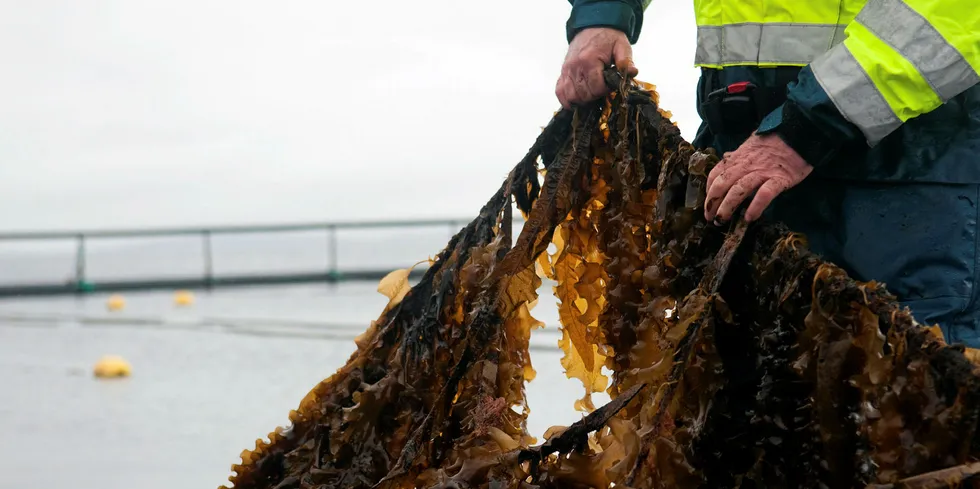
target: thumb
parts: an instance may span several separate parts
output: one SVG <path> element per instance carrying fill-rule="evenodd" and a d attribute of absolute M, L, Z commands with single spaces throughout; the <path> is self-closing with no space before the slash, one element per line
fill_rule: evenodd
<path fill-rule="evenodd" d="M 624 40 L 617 40 L 613 46 L 613 56 L 614 62 L 618 70 L 626 74 L 631 77 L 635 77 L 638 73 L 638 69 L 634 65 L 632 59 L 632 47 L 627 40 L 623 39 Z"/>

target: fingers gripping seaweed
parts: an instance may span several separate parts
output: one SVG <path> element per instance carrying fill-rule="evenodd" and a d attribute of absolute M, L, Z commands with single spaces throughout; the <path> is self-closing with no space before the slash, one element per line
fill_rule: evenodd
<path fill-rule="evenodd" d="M 230 480 L 235 489 L 350 488 L 581 488 L 810 487 L 938 488 L 965 485 L 980 473 L 980 443 L 975 442 L 980 404 L 980 373 L 970 360 L 976 353 L 945 344 L 936 328 L 921 326 L 879 283 L 856 283 L 839 268 L 808 251 L 805 238 L 772 221 L 716 227 L 703 220 L 705 178 L 718 157 L 690 146 L 659 106 L 655 88 L 608 72 L 606 79 L 617 91 L 592 105 L 559 111 L 474 220 L 452 238 L 413 287 L 404 272 L 395 272 L 378 287 L 391 301 L 360 337 L 346 365 L 312 389 L 290 416 L 290 424 L 243 452 Z M 586 395 L 575 404 L 585 417 L 543 434 L 528 433 L 525 384 L 535 377 L 527 341 L 539 323 L 532 315 L 543 276 L 552 279 L 559 312 L 565 374 L 582 382 Z M 520 235 L 512 236 L 512 207 L 527 218 Z M 606 391 L 614 400 L 596 409 L 590 394 Z"/>

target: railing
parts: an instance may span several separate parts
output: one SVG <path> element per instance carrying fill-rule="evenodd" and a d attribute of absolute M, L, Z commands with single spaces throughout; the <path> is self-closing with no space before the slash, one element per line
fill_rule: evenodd
<path fill-rule="evenodd" d="M 0 297 L 38 295 L 79 294 L 83 293 L 183 288 L 209 288 L 226 286 L 287 284 L 360 280 L 379 280 L 392 270 L 386 269 L 341 270 L 338 261 L 338 231 L 356 229 L 384 229 L 447 226 L 451 236 L 472 219 L 444 219 L 389 221 L 309 223 L 269 225 L 112 230 L 33 232 L 0 232 L 0 242 L 29 241 L 75 240 L 74 279 L 61 283 L 0 285 Z M 200 236 L 204 269 L 201 276 L 177 278 L 150 278 L 135 280 L 119 280 L 95 282 L 88 280 L 86 272 L 86 244 L 96 239 L 190 236 Z M 239 234 L 263 234 L 310 231 L 324 230 L 327 250 L 327 262 L 322 270 L 303 273 L 215 276 L 211 237 L 218 235 Z M 415 277 L 424 272 L 425 268 L 419 267 L 414 272 Z"/>

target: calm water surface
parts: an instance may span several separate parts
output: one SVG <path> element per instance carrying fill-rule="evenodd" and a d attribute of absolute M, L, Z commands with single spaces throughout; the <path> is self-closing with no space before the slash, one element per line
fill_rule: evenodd
<path fill-rule="evenodd" d="M 224 483 L 239 453 L 276 427 L 287 423 L 287 414 L 314 385 L 340 367 L 354 350 L 353 338 L 376 316 L 387 300 L 374 291 L 375 284 L 349 284 L 336 287 L 316 286 L 230 290 L 198 295 L 194 307 L 175 309 L 169 293 L 126 294 L 127 309 L 113 314 L 105 310 L 105 296 L 0 301 L 0 394 L 0 488 L 23 489 L 61 487 L 102 489 L 215 488 Z M 545 286 L 535 316 L 550 325 L 532 339 L 534 364 L 539 376 L 528 387 L 531 433 L 539 435 L 552 424 L 568 425 L 582 416 L 571 408 L 582 392 L 581 384 L 565 378 L 558 358 L 554 297 Z M 103 354 L 122 354 L 133 366 L 132 378 L 101 382 L 89 376 L 92 364 Z M 596 403 L 608 400 L 606 396 L 596 396 Z"/>

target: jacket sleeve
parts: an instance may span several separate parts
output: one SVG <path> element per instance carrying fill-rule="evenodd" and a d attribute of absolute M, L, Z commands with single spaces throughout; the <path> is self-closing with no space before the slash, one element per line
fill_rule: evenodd
<path fill-rule="evenodd" d="M 621 30 L 625 33 L 632 44 L 637 42 L 642 27 L 644 10 L 653 0 L 569 0 L 573 8 L 566 25 L 566 35 L 569 43 L 580 30 L 591 27 L 609 27 Z"/>
<path fill-rule="evenodd" d="M 844 143 L 862 139 L 872 147 L 911 119 L 934 110 L 952 98 L 980 82 L 980 11 L 971 0 L 869 0 L 845 30 L 846 39 L 802 69 L 796 82 L 789 85 L 786 103 L 764 119 L 758 133 L 777 133 L 812 165 L 817 166 L 827 162 Z"/>

